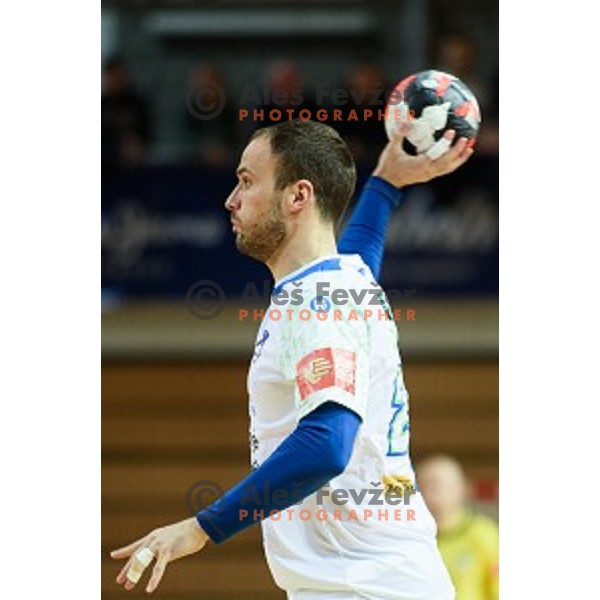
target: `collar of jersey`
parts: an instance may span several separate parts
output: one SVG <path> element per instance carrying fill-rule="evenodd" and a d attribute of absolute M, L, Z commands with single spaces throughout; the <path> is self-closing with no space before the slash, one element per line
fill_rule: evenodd
<path fill-rule="evenodd" d="M 278 282 L 276 282 L 272 293 L 275 295 L 279 294 L 285 285 L 296 280 L 301 280 L 311 274 L 318 271 L 327 271 L 340 270 L 341 255 L 333 255 L 331 256 L 321 257 L 315 261 L 306 265 L 295 271 Z"/>

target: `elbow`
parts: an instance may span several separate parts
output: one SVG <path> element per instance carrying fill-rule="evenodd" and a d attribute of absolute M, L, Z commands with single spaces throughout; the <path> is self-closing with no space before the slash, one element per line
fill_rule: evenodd
<path fill-rule="evenodd" d="M 343 473 L 350 461 L 352 450 L 352 444 L 349 448 L 339 444 L 339 440 L 333 438 L 333 437 L 328 440 L 329 441 L 325 449 L 324 447 L 322 456 L 323 474 L 327 481 Z"/>
<path fill-rule="evenodd" d="M 338 458 L 338 459 L 334 461 L 328 466 L 327 473 L 327 481 L 328 481 L 342 474 L 345 470 L 348 464 L 349 460 L 343 460 Z"/>

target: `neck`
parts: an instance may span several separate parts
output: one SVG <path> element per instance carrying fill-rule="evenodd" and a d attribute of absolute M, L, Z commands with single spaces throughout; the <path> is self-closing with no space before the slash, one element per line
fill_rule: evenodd
<path fill-rule="evenodd" d="M 295 234 L 288 237 L 282 244 L 275 253 L 266 263 L 276 281 L 280 280 L 289 274 L 307 264 L 321 257 L 338 253 L 334 233 L 331 227 L 311 228 L 312 234 L 298 230 Z"/>

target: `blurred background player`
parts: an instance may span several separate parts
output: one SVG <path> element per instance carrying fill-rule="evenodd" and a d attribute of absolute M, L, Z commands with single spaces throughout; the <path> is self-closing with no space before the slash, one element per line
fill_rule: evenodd
<path fill-rule="evenodd" d="M 104 176 L 112 174 L 122 168 L 132 167 L 141 164 L 145 158 L 148 144 L 150 140 L 150 121 L 147 102 L 143 95 L 136 90 L 133 84 L 128 70 L 123 60 L 119 57 L 114 57 L 105 64 L 103 72 L 103 93 L 101 101 L 101 116 L 102 170 Z"/>
<path fill-rule="evenodd" d="M 384 146 L 387 140 L 384 127 L 382 127 L 382 120 L 377 118 L 378 112 L 385 110 L 385 97 L 384 92 L 391 87 L 380 67 L 372 63 L 363 63 L 353 68 L 347 75 L 342 87 L 352 91 L 348 100 L 342 106 L 343 117 L 341 122 L 332 123 L 349 145 L 357 162 L 372 166 L 377 162 L 380 148 Z M 357 119 L 350 118 L 352 111 L 356 113 Z M 368 117 L 370 113 L 364 111 L 372 111 L 372 116 Z"/>
<path fill-rule="evenodd" d="M 189 149 L 189 156 L 191 164 L 201 164 L 211 167 L 232 167 L 239 149 L 237 134 L 237 114 L 230 101 L 231 95 L 223 72 L 215 65 L 196 65 L 190 72 L 188 83 L 188 101 L 185 107 L 182 106 L 186 145 Z M 198 114 L 202 115 L 207 106 L 218 106 L 218 114 L 209 119 L 199 119 Z"/>
<path fill-rule="evenodd" d="M 265 95 L 263 104 L 255 107 L 258 111 L 264 111 L 264 118 L 258 118 L 255 124 L 258 127 L 273 125 L 282 120 L 290 120 L 286 111 L 292 111 L 292 118 L 298 118 L 300 111 L 306 109 L 313 118 L 316 111 L 316 106 L 306 87 L 305 78 L 298 64 L 291 60 L 277 60 L 269 65 L 264 75 L 265 85 Z M 271 115 L 272 110 L 280 110 L 283 118 L 272 120 Z"/>
<path fill-rule="evenodd" d="M 456 600 L 498 600 L 498 527 L 495 521 L 481 514 L 476 513 L 468 504 L 468 487 L 464 472 L 459 463 L 451 457 L 440 455 L 428 458 L 417 466 L 417 479 L 426 502 L 438 525 L 438 546 L 456 589 Z"/>
<path fill-rule="evenodd" d="M 483 125 L 477 140 L 478 152 L 487 155 L 497 155 L 499 142 L 498 125 L 498 71 L 496 70 L 486 76 L 479 75 L 477 66 L 478 60 L 481 52 L 475 39 L 465 31 L 455 30 L 439 37 L 436 66 L 439 70 L 451 73 L 461 79 L 473 92 L 476 96 L 480 105 L 482 113 L 485 117 Z"/>

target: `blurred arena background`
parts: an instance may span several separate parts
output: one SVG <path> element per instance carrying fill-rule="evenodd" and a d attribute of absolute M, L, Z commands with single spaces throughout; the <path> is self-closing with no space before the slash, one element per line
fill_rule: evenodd
<path fill-rule="evenodd" d="M 271 278 L 263 266 L 237 254 L 223 203 L 235 181 L 234 169 L 247 137 L 260 122 L 239 119 L 239 109 L 270 108 L 269 89 L 301 90 L 304 108 L 333 107 L 333 98 L 319 99 L 319 89 L 387 89 L 410 73 L 434 66 L 453 73 L 470 85 L 482 103 L 483 127 L 475 155 L 466 167 L 441 181 L 412 189 L 391 222 L 382 282 L 397 309 L 414 309 L 416 320 L 399 322 L 406 381 L 411 397 L 412 456 L 415 463 L 439 451 L 456 457 L 466 469 L 476 506 L 494 516 L 497 511 L 498 463 L 498 91 L 497 3 L 485 0 L 443 0 L 258 2 L 131 1 L 102 3 L 103 96 L 102 101 L 102 384 L 102 514 L 103 599 L 125 597 L 114 581 L 119 566 L 108 558 L 108 551 L 147 533 L 150 529 L 189 516 L 185 493 L 199 479 L 215 480 L 225 489 L 249 472 L 246 372 L 258 325 L 251 310 L 265 308 Z M 271 579 L 262 552 L 258 526 L 220 547 L 211 546 L 202 555 L 172 564 L 158 593 L 160 597 L 181 600 L 195 598 L 261 600 L 284 598 Z M 363 182 L 385 142 L 382 122 L 329 122 L 350 140 Z M 209 82 L 224 92 L 221 113 L 205 120 L 199 112 L 198 91 Z M 217 297 L 198 294 L 198 282 L 208 280 L 218 284 Z M 344 113 L 361 105 L 350 101 L 342 107 Z M 260 100 L 247 95 L 252 86 L 260 91 Z M 239 319 L 239 308 L 249 309 L 248 318 Z"/>

